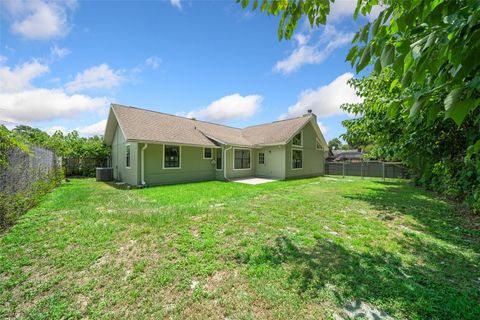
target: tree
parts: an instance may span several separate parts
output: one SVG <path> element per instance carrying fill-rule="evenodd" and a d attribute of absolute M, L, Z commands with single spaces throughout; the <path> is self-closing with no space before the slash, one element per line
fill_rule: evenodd
<path fill-rule="evenodd" d="M 0 125 L 0 168 L 5 168 L 8 164 L 7 151 L 12 148 L 19 148 L 28 153 L 28 147 L 16 138 L 14 136 L 4 125 Z"/>
<path fill-rule="evenodd" d="M 334 150 L 340 150 L 342 147 L 342 143 L 338 138 L 334 138 L 328 142 L 328 145 L 329 149 Z"/>
<path fill-rule="evenodd" d="M 475 121 L 480 121 L 474 112 L 480 104 L 480 7 L 480 2 L 476 0 L 411 0 L 407 1 L 385 0 L 381 2 L 384 9 L 374 21 L 366 23 L 356 34 L 353 40 L 353 45 L 346 58 L 356 68 L 357 74 L 370 64 L 374 65 L 373 72 L 377 74 L 383 69 L 388 67 L 394 70 L 394 83 L 399 84 L 404 91 L 395 100 L 387 101 L 390 116 L 402 111 L 406 111 L 412 119 L 419 116 L 424 109 L 430 121 L 440 116 L 447 119 L 451 119 L 459 126 L 469 117 L 477 117 Z M 278 31 L 278 38 L 290 39 L 301 18 L 305 15 L 312 27 L 326 24 L 332 0 L 262 0 L 260 10 L 268 14 L 281 16 Z M 357 19 L 359 14 L 366 15 L 370 13 L 372 7 L 379 4 L 379 0 L 358 0 L 353 18 Z M 480 153 L 480 139 L 469 146 L 469 153 Z M 249 6 L 250 0 L 237 0 L 245 8 Z M 259 0 L 251 1 L 253 11 L 259 6 Z"/>
<path fill-rule="evenodd" d="M 480 211 L 480 159 L 468 155 L 467 147 L 480 138 L 480 132 L 478 124 L 474 119 L 480 115 L 480 109 L 476 110 L 473 116 L 463 122 L 461 126 L 456 125 L 453 121 L 445 121 L 443 114 L 433 119 L 429 117 L 428 110 L 420 110 L 417 117 L 410 117 L 406 106 L 402 106 L 399 112 L 393 112 L 385 102 L 393 99 L 402 94 L 404 90 L 400 84 L 395 82 L 395 72 L 387 68 L 382 70 L 380 74 L 350 81 L 359 96 L 363 97 L 363 101 L 359 103 L 342 105 L 342 109 L 354 115 L 353 119 L 344 120 L 343 125 L 348 129 L 342 138 L 348 141 L 370 140 L 375 142 L 368 152 L 371 158 L 401 161 L 410 168 L 415 181 L 420 185 L 465 202 L 475 211 Z"/>

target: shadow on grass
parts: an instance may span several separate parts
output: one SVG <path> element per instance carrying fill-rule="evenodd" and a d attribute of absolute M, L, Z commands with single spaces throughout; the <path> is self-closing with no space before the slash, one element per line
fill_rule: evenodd
<path fill-rule="evenodd" d="M 432 251 L 424 256 L 425 265 L 404 265 L 398 255 L 376 248 L 367 253 L 358 253 L 324 239 L 317 239 L 314 247 L 302 248 L 287 237 L 283 236 L 276 239 L 274 245 L 263 247 L 259 254 L 244 257 L 243 261 L 248 267 L 251 273 L 261 270 L 259 277 L 260 279 L 269 268 L 285 273 L 286 279 L 275 279 L 276 283 L 287 282 L 289 289 L 295 288 L 303 300 L 319 301 L 333 294 L 335 300 L 340 305 L 357 300 L 363 301 L 396 317 L 409 318 L 479 319 L 480 312 L 478 288 L 472 285 L 474 267 L 471 262 L 458 255 L 449 259 L 455 261 L 454 265 L 442 264 L 443 253 L 437 248 L 424 248 L 422 243 L 412 240 L 404 245 L 423 252 Z"/>
<path fill-rule="evenodd" d="M 394 220 L 396 216 L 405 215 L 412 216 L 418 223 L 413 228 L 454 245 L 473 250 L 478 253 L 480 252 L 480 217 L 469 214 L 458 209 L 455 204 L 442 199 L 429 192 L 404 183 L 388 181 L 384 182 L 376 182 L 384 187 L 376 188 L 365 188 L 359 193 L 343 195 L 345 198 L 365 202 L 371 205 L 375 209 L 380 212 L 379 218 L 383 218 L 387 216 Z"/>

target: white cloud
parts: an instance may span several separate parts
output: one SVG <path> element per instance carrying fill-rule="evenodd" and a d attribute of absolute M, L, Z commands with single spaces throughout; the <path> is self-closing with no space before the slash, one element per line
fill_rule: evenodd
<path fill-rule="evenodd" d="M 25 63 L 21 66 L 17 66 L 13 69 L 7 66 L 0 66 L 0 92 L 16 92 L 18 91 L 32 88 L 31 81 L 35 78 L 49 71 L 49 67 L 40 63 L 36 61 Z"/>
<path fill-rule="evenodd" d="M 308 64 L 320 64 L 336 49 L 350 43 L 354 35 L 354 32 L 346 32 L 338 31 L 333 25 L 327 25 L 318 39 L 316 43 L 310 44 L 312 41 L 312 35 L 311 33 L 295 35 L 296 47 L 289 57 L 276 63 L 273 70 L 285 74 L 291 73 L 297 70 L 302 66 Z"/>
<path fill-rule="evenodd" d="M 67 48 L 61 48 L 56 45 L 54 45 L 50 50 L 50 55 L 52 59 L 61 59 L 71 53 L 71 51 Z"/>
<path fill-rule="evenodd" d="M 321 123 L 322 122 L 317 122 L 318 125 L 323 135 L 324 135 L 328 132 L 328 128 Z"/>
<path fill-rule="evenodd" d="M 12 22 L 11 27 L 12 32 L 19 34 L 24 37 L 30 39 L 47 39 L 64 35 L 69 32 L 68 15 L 68 11 L 75 9 L 77 3 L 76 0 L 59 1 L 53 0 L 2 0 L 1 5 L 8 14 Z"/>
<path fill-rule="evenodd" d="M 42 130 L 46 132 L 50 135 L 53 135 L 56 131 L 60 131 L 64 133 L 65 134 L 71 131 L 62 126 L 53 126 L 48 128 L 43 128 Z"/>
<path fill-rule="evenodd" d="M 8 60 L 8 58 L 6 56 L 0 55 L 0 65 L 1 65 L 5 64 Z"/>
<path fill-rule="evenodd" d="M 79 133 L 82 136 L 86 136 L 103 135 L 105 131 L 107 120 L 105 119 L 93 124 L 86 126 L 82 128 L 76 129 Z"/>
<path fill-rule="evenodd" d="M 259 95 L 254 95 L 242 96 L 237 93 L 220 98 L 205 108 L 189 112 L 186 116 L 202 119 L 215 122 L 223 122 L 229 120 L 246 120 L 255 114 L 260 111 L 261 107 L 260 107 L 263 97 Z"/>
<path fill-rule="evenodd" d="M 289 118 L 299 116 L 305 114 L 309 108 L 316 114 L 318 118 L 322 118 L 336 115 L 345 114 L 345 112 L 339 108 L 344 103 L 357 103 L 362 101 L 362 99 L 356 95 L 354 89 L 347 84 L 347 81 L 353 77 L 353 74 L 349 73 L 344 73 L 328 84 L 320 87 L 314 90 L 310 89 L 303 91 L 300 95 L 296 104 L 289 107 L 287 112 L 281 115 L 279 119 Z"/>
<path fill-rule="evenodd" d="M 182 9 L 181 0 L 170 0 L 171 5 L 175 7 L 180 10 Z"/>
<path fill-rule="evenodd" d="M 162 59 L 157 56 L 154 56 L 150 57 L 145 60 L 145 64 L 148 66 L 153 68 L 154 69 L 158 69 L 161 63 L 162 63 Z"/>
<path fill-rule="evenodd" d="M 83 112 L 100 112 L 106 109 L 108 105 L 108 99 L 104 97 L 93 98 L 88 96 L 79 94 L 69 95 L 65 93 L 63 89 L 59 88 L 55 89 L 48 89 L 34 88 L 31 81 L 49 71 L 48 66 L 41 64 L 36 61 L 32 61 L 16 67 L 12 69 L 8 66 L 0 66 L 0 117 L 2 120 L 20 123 L 26 123 L 38 121 L 45 121 L 54 119 L 71 118 Z"/>
<path fill-rule="evenodd" d="M 330 22 L 334 23 L 345 18 L 352 18 L 357 4 L 357 0 L 338 0 L 331 4 L 331 8 L 330 13 L 327 18 L 327 22 L 330 23 Z M 367 15 L 367 20 L 372 21 L 377 18 L 379 14 L 385 7 L 378 5 L 372 7 L 370 14 Z"/>
<path fill-rule="evenodd" d="M 104 64 L 87 69 L 82 72 L 77 74 L 74 80 L 66 84 L 66 88 L 68 92 L 77 92 L 92 89 L 107 89 L 119 86 L 122 82 L 126 80 L 122 75 L 123 72 L 121 71 L 112 70 L 107 64 L 103 63 Z"/>
<path fill-rule="evenodd" d="M 13 93 L 0 93 L 0 100 L 2 104 L 0 111 L 0 117 L 8 121 L 19 122 L 48 121 L 49 120 L 63 118 L 72 118 L 83 112 L 99 112 L 108 106 L 108 99 L 104 97 L 96 98 L 78 94 L 68 95 L 61 89 L 32 89 Z"/>

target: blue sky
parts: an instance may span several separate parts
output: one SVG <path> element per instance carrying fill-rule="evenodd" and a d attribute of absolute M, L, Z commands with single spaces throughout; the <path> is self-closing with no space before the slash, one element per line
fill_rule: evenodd
<path fill-rule="evenodd" d="M 337 0 L 326 27 L 314 30 L 302 22 L 291 41 L 277 41 L 278 17 L 243 10 L 233 1 L 93 1 L 1 0 L 0 7 L 0 120 L 31 125 L 52 132 L 57 129 L 65 131 L 76 129 L 83 135 L 102 134 L 109 103 L 114 102 L 241 127 L 300 115 L 310 108 L 316 113 L 327 140 L 344 133 L 341 121 L 349 117 L 338 108 L 341 103 L 360 101 L 346 82 L 355 72 L 344 60 L 354 33 L 367 17 L 353 23 L 351 18 L 356 1 Z"/>

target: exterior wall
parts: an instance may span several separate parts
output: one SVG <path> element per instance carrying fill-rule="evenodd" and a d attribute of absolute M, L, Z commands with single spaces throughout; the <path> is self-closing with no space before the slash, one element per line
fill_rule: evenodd
<path fill-rule="evenodd" d="M 214 164 L 212 164 L 212 159 L 203 159 L 203 147 L 181 146 L 180 155 L 180 164 L 181 168 L 173 168 L 163 169 L 163 151 L 164 145 L 160 144 L 149 144 L 147 148 L 144 152 L 145 158 L 145 181 L 147 185 L 151 185 L 170 184 L 211 180 L 216 179 L 216 172 Z M 139 150 L 144 146 L 141 143 Z M 215 148 L 213 153 L 215 156 Z"/>
<path fill-rule="evenodd" d="M 244 148 L 238 147 L 234 147 L 228 146 L 227 149 L 230 148 L 227 152 L 226 162 L 227 178 L 230 179 L 240 178 L 247 177 L 251 177 L 255 175 L 255 166 L 257 162 L 256 159 L 257 155 L 256 154 L 255 149 Z M 251 163 L 250 169 L 242 169 L 236 170 L 233 165 L 234 159 L 234 149 L 247 149 L 251 150 L 251 158 L 250 165 Z"/>
<path fill-rule="evenodd" d="M 273 146 L 265 148 L 256 150 L 255 155 L 256 155 L 254 160 L 256 164 L 256 168 L 255 175 L 259 177 L 271 178 L 278 179 L 285 179 L 285 146 Z M 265 164 L 259 164 L 258 154 L 262 152 L 265 154 Z"/>
<path fill-rule="evenodd" d="M 285 160 L 286 168 L 286 179 L 293 178 L 307 177 L 323 175 L 324 171 L 325 155 L 324 150 L 316 150 L 316 134 L 314 129 L 309 122 L 302 130 L 303 132 L 303 147 L 292 147 L 292 142 L 290 141 L 286 146 Z M 292 149 L 298 149 L 303 150 L 303 169 L 292 169 Z"/>
<path fill-rule="evenodd" d="M 214 149 L 214 154 L 217 153 L 222 153 L 222 169 L 220 170 L 215 170 L 215 176 L 216 180 L 225 180 L 223 166 L 224 168 L 223 153 L 224 148 L 219 148 L 215 150 Z"/>
<path fill-rule="evenodd" d="M 138 184 L 138 178 L 139 180 L 138 171 L 138 144 L 133 142 L 126 143 L 124 136 L 119 126 L 117 126 L 112 144 L 112 165 L 114 172 L 114 179 L 118 181 L 122 181 L 132 185 Z M 130 168 L 126 168 L 126 145 L 130 143 Z"/>

